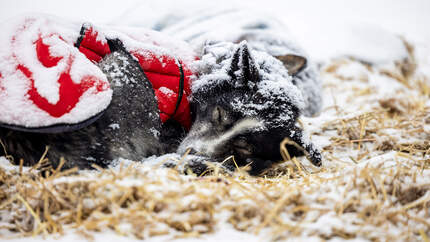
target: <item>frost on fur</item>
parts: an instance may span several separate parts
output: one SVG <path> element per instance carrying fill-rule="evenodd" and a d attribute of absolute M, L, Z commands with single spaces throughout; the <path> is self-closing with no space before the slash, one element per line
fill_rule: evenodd
<path fill-rule="evenodd" d="M 216 161 L 221 161 L 227 157 L 233 155 L 238 165 L 251 165 L 251 173 L 255 174 L 271 165 L 273 161 L 280 160 L 279 145 L 284 138 L 289 138 L 293 145 L 288 148 L 294 155 L 307 155 L 313 164 L 317 166 L 321 166 L 321 156 L 318 150 L 304 138 L 302 129 L 296 125 L 297 119 L 306 106 L 301 90 L 293 83 L 294 79 L 280 61 L 268 54 L 263 52 L 250 50 L 247 44 L 245 40 L 239 44 L 221 42 L 207 45 L 201 60 L 196 62 L 194 72 L 201 74 L 193 81 L 191 107 L 195 116 L 193 125 L 187 136 L 182 142 L 178 149 L 178 153 L 185 153 L 189 149 L 191 153 L 206 156 Z"/>
<path fill-rule="evenodd" d="M 256 95 L 261 95 L 265 101 L 264 103 L 252 102 L 241 102 L 242 98 L 238 97 L 233 100 L 237 111 L 241 112 L 247 116 L 255 115 L 260 112 L 264 112 L 268 114 L 281 113 L 266 120 L 272 125 L 281 125 L 281 123 L 292 119 L 293 114 L 291 108 L 291 104 L 298 108 L 305 115 L 312 115 L 316 113 L 320 110 L 321 102 L 321 93 L 319 81 L 314 74 L 312 67 L 308 67 L 301 73 L 293 77 L 289 74 L 282 62 L 264 52 L 254 50 L 250 50 L 250 52 L 259 72 L 260 81 L 255 83 L 255 88 L 258 90 Z M 194 67 L 197 73 L 203 73 L 193 83 L 192 89 L 194 94 L 211 89 L 212 86 L 231 80 L 229 72 L 233 55 L 236 49 L 242 49 L 247 46 L 246 42 L 235 44 L 227 42 L 216 42 L 205 46 L 201 60 L 196 63 Z M 234 83 L 234 87 L 238 87 L 239 83 Z M 240 76 L 241 73 L 234 73 Z M 276 113 L 275 111 L 270 109 L 276 109 Z"/>

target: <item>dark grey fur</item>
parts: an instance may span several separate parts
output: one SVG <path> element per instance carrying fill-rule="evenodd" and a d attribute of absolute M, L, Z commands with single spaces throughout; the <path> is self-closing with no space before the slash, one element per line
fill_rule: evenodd
<path fill-rule="evenodd" d="M 188 152 L 202 157 L 196 158 L 192 165 L 193 170 L 202 171 L 205 164 L 201 161 L 208 160 L 220 162 L 229 156 L 234 155 L 236 161 L 239 166 L 250 165 L 252 174 L 257 174 L 269 167 L 275 162 L 281 160 L 280 144 L 286 137 L 296 144 L 287 146 L 291 156 L 297 156 L 306 155 L 314 165 L 321 166 L 322 155 L 315 147 L 304 138 L 303 132 L 296 122 L 302 111 L 293 103 L 283 97 L 277 98 L 275 94 L 269 101 L 256 87 L 261 78 L 256 64 L 246 44 L 238 46 L 235 53 L 230 56 L 231 61 L 223 61 L 232 65 L 228 68 L 229 78 L 222 81 L 214 81 L 214 85 L 204 88 L 193 90 L 191 105 L 194 115 L 194 122 L 191 130 L 178 149 L 178 153 Z M 234 130 L 235 124 L 247 119 L 263 121 L 264 129 L 257 128 L 245 129 L 225 140 L 215 144 L 211 144 L 223 135 Z M 233 100 L 239 99 L 241 103 L 263 104 L 270 101 L 276 104 L 265 109 L 257 110 L 255 114 L 250 115 L 245 112 L 238 111 Z M 272 122 L 283 113 L 290 113 L 290 119 L 285 122 Z M 231 168 L 235 168 L 231 161 L 224 164 Z M 295 78 L 292 83 L 296 85 L 300 80 Z M 265 69 L 265 65 L 261 65 L 260 70 Z"/>

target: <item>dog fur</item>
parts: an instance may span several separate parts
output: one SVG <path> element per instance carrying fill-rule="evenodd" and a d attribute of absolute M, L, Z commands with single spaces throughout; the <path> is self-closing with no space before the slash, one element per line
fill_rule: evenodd
<path fill-rule="evenodd" d="M 76 131 L 56 134 L 30 133 L 0 128 L 0 137 L 5 147 L 6 154 L 13 158 L 17 165 L 22 158 L 24 165 L 35 165 L 48 147 L 47 156 L 53 167 L 57 167 L 61 158 L 65 158 L 66 162 L 63 168 L 78 167 L 82 169 L 90 168 L 94 164 L 105 168 L 113 159 L 120 157 L 135 160 L 140 160 L 148 156 L 177 151 L 180 155 L 190 149 L 193 153 L 216 162 L 222 161 L 225 157 L 233 155 L 240 166 L 251 164 L 251 174 L 257 174 L 281 158 L 279 148 L 281 142 L 286 136 L 298 145 L 287 147 L 291 155 L 306 154 L 314 165 L 321 166 L 321 156 L 318 150 L 304 138 L 303 132 L 295 122 L 305 108 L 297 106 L 295 102 L 284 99 L 275 100 L 274 105 L 266 109 L 246 114 L 237 110 L 237 102 L 239 98 L 242 105 L 247 105 L 251 102 L 262 104 L 269 100 L 254 87 L 261 79 L 260 72 L 246 44 L 239 45 L 229 58 L 230 68 L 228 72 L 231 81 L 212 80 L 215 84 L 209 85 L 205 88 L 193 90 L 190 102 L 193 118 L 193 126 L 187 136 L 185 130 L 173 120 L 162 124 L 159 118 L 157 104 L 152 86 L 137 62 L 118 42 L 112 54 L 108 55 L 99 65 L 107 76 L 113 89 L 112 103 L 101 118 L 89 126 Z M 289 119 L 285 122 L 278 120 L 281 108 L 289 113 Z M 202 170 L 205 164 L 199 163 L 194 170 Z M 303 70 L 292 63 L 298 74 Z M 274 62 L 273 56 L 265 56 Z M 213 72 L 214 70 L 206 70 L 207 74 Z M 235 86 L 231 83 L 241 83 Z"/>

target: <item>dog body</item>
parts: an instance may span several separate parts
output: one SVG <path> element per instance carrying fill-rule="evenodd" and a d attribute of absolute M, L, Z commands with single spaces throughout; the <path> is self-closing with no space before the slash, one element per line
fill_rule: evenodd
<path fill-rule="evenodd" d="M 62 158 L 67 159 L 64 168 L 78 167 L 82 169 L 91 168 L 92 163 L 105 168 L 113 159 L 121 157 L 133 160 L 140 160 L 145 157 L 175 151 L 168 145 L 161 144 L 162 124 L 159 117 L 159 112 L 153 88 L 137 62 L 125 50 L 118 50 L 107 56 L 98 65 L 107 76 L 113 90 L 112 102 L 103 115 L 94 123 L 82 129 L 70 132 L 58 133 L 36 133 L 17 131 L 4 128 L 0 128 L 0 136 L 4 143 L 8 155 L 14 157 L 15 163 L 19 164 L 19 159 L 23 159 L 25 165 L 35 165 L 39 160 L 48 146 L 48 151 L 46 155 L 53 167 L 57 166 Z M 163 133 L 168 134 L 172 129 L 166 124 Z M 180 128 L 174 127 L 175 132 L 181 132 Z"/>
<path fill-rule="evenodd" d="M 176 152 L 183 154 L 188 151 L 200 158 L 189 161 L 195 164 L 196 170 L 202 170 L 207 160 L 218 162 L 233 154 L 238 165 L 251 164 L 254 175 L 281 158 L 279 145 L 284 138 L 288 138 L 292 141 L 288 148 L 291 155 L 307 155 L 311 162 L 317 166 L 321 165 L 321 156 L 317 149 L 308 141 L 296 121 L 301 114 L 313 115 L 319 111 L 321 104 L 320 84 L 314 70 L 304 57 L 292 53 L 274 57 L 267 53 L 250 48 L 245 40 L 240 43 L 225 42 L 205 43 L 201 59 L 195 62 L 192 68 L 196 74 L 191 88 L 193 93 L 189 99 L 193 124 L 188 133 L 175 119 L 162 123 L 160 119 L 156 96 L 151 83 L 135 58 L 119 43 L 117 49 L 103 59 L 98 65 L 109 81 L 113 90 L 112 102 L 109 107 L 99 119 L 87 127 L 75 131 L 55 134 L 26 132 L 0 128 L 0 136 L 6 149 L 6 155 L 13 157 L 16 164 L 22 159 L 25 165 L 35 165 L 49 146 L 46 156 L 54 167 L 58 166 L 61 158 L 65 158 L 66 162 L 63 168 L 77 167 L 85 169 L 95 164 L 104 168 L 114 159 L 120 157 L 133 160 L 140 160 L 148 156 Z M 253 35 L 247 35 L 243 39 L 255 43 L 259 40 Z"/>

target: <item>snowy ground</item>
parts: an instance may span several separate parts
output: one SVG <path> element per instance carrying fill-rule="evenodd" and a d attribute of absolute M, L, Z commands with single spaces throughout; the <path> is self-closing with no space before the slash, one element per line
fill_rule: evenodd
<path fill-rule="evenodd" d="M 86 172 L 66 178 L 61 174 L 48 179 L 32 178 L 32 171 L 26 171 L 24 176 L 18 176 L 19 169 L 11 169 L 6 159 L 0 157 L 0 236 L 23 240 L 7 229 L 11 224 L 28 235 L 40 234 L 30 240 L 42 240 L 45 233 L 57 230 L 66 234 L 46 236 L 51 240 L 58 238 L 70 240 L 94 238 L 98 241 L 113 241 L 127 237 L 130 241 L 155 235 L 152 241 L 164 241 L 171 238 L 193 238 L 197 240 L 244 240 L 255 241 L 281 239 L 304 240 L 340 240 L 344 239 L 363 240 L 427 240 L 430 235 L 430 174 L 429 151 L 430 123 L 428 115 L 430 108 L 430 30 L 426 23 L 430 23 L 430 1 L 325 1 L 309 0 L 305 1 L 266 1 L 263 6 L 257 1 L 247 1 L 247 7 L 260 9 L 278 16 L 313 58 L 319 61 L 324 82 L 324 109 L 318 118 L 302 118 L 303 124 L 310 134 L 313 141 L 321 146 L 325 158 L 323 170 L 316 170 L 304 159 L 286 162 L 268 173 L 269 178 L 251 178 L 240 172 L 233 177 L 215 176 L 200 178 L 180 175 L 174 171 L 122 162 L 124 167 L 102 172 Z M 65 2 L 59 1 L 13 1 L 0 3 L 0 20 L 29 10 L 53 13 L 72 18 L 79 18 L 106 23 L 118 22 L 122 24 L 151 26 L 153 16 L 174 12 L 178 15 L 186 15 L 220 3 L 197 4 L 193 1 L 172 4 L 165 1 L 141 3 L 131 0 L 123 0 L 120 5 L 82 1 Z M 410 63 L 415 61 L 418 65 L 416 72 L 407 77 L 387 56 L 400 50 L 390 41 L 383 43 L 374 40 L 395 38 L 379 28 L 403 35 L 415 48 L 415 54 L 407 56 Z M 370 66 L 348 58 L 335 58 L 345 55 L 371 60 L 385 58 L 378 66 Z M 50 201 L 52 219 L 57 223 L 39 221 L 44 209 L 44 201 Z M 232 5 L 239 6 L 243 2 L 233 1 Z M 51 202 L 51 196 L 58 199 Z"/>

